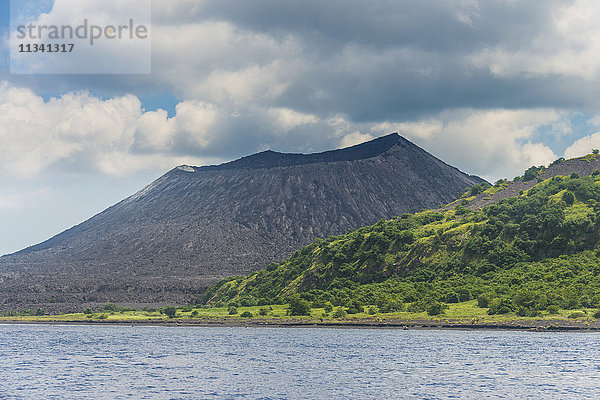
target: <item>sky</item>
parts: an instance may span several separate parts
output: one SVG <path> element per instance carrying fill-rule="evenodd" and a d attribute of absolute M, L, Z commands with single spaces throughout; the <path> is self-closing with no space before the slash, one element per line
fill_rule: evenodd
<path fill-rule="evenodd" d="M 90 217 L 135 192 L 179 164 L 200 165 L 219 163 L 267 149 L 285 152 L 315 152 L 348 146 L 396 131 L 450 165 L 493 182 L 500 178 L 513 178 L 532 165 L 548 164 L 557 158 L 583 155 L 600 146 L 600 3 L 592 1 L 534 0 L 424 0 L 416 1 L 298 0 L 151 0 L 151 73 L 103 74 L 10 74 L 10 1 L 0 1 L 0 254 L 13 252 L 46 239 Z M 64 0 L 45 0 L 28 3 L 27 12 L 51 20 L 69 12 Z M 126 18 L 129 10 L 120 8 L 120 0 L 89 0 L 79 3 L 86 15 L 96 15 L 100 3 Z M 85 56 L 75 61 L 85 67 Z"/>

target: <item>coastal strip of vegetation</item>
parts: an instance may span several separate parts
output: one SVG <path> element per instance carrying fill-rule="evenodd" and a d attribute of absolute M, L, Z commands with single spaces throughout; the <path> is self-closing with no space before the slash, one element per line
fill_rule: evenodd
<path fill-rule="evenodd" d="M 479 307 L 476 300 L 457 303 L 444 304 L 440 313 L 429 311 L 410 311 L 405 305 L 401 311 L 381 313 L 375 305 L 359 306 L 359 310 L 353 310 L 346 307 L 327 304 L 323 307 L 314 308 L 307 302 L 297 298 L 290 303 L 282 305 L 210 307 L 192 306 L 137 310 L 129 307 L 120 307 L 111 302 L 99 310 L 87 309 L 83 312 L 57 315 L 47 315 L 29 310 L 18 313 L 12 312 L 2 314 L 0 322 L 13 323 L 127 323 L 204 325 L 281 326 L 299 326 L 303 325 L 322 326 L 416 327 L 437 328 L 487 328 L 551 330 L 600 330 L 600 309 L 582 308 L 577 310 L 551 309 L 535 317 L 524 317 L 514 313 L 498 314 L 489 314 L 489 308 Z"/>

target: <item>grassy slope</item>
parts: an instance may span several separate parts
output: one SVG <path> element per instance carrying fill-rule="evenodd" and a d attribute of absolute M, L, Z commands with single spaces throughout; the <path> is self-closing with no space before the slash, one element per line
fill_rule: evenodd
<path fill-rule="evenodd" d="M 600 261 L 597 248 L 600 229 L 600 175 L 582 178 L 556 176 L 540 182 L 521 194 L 474 212 L 465 207 L 475 197 L 467 195 L 456 207 L 441 212 L 429 211 L 385 221 L 340 236 L 318 241 L 298 251 L 290 258 L 247 277 L 234 277 L 221 282 L 209 291 L 207 301 L 211 306 L 234 302 L 243 305 L 285 302 L 290 295 L 299 294 L 304 299 L 318 303 L 329 301 L 336 305 L 350 306 L 353 300 L 387 309 L 390 303 L 415 304 L 424 310 L 433 302 L 465 301 L 487 296 L 497 310 L 502 312 L 519 311 L 523 315 L 537 315 L 553 305 L 563 309 L 600 306 Z M 481 195 L 490 196 L 508 185 L 502 182 L 496 187 L 489 188 Z M 573 194 L 571 203 L 566 193 Z"/>

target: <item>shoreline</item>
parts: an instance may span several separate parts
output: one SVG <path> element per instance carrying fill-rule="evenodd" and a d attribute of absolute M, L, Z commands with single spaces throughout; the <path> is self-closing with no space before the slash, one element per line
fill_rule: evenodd
<path fill-rule="evenodd" d="M 177 319 L 173 320 L 117 320 L 110 321 L 88 320 L 76 320 L 72 321 L 64 320 L 0 320 L 0 325 L 70 325 L 123 326 L 188 327 L 235 327 L 258 328 L 321 328 L 354 329 L 390 329 L 413 330 L 467 330 L 553 332 L 600 332 L 600 323 L 590 323 L 586 321 L 548 320 L 515 320 L 503 323 L 492 322 L 486 323 L 469 323 L 458 320 L 394 320 L 380 321 L 367 319 L 363 320 L 348 320 L 330 321 L 308 320 L 270 320 L 266 319 L 244 320 L 205 320 Z"/>

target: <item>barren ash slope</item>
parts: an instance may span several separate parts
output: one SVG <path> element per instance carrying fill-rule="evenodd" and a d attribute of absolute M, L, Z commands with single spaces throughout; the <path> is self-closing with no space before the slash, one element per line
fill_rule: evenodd
<path fill-rule="evenodd" d="M 139 192 L 84 222 L 44 242 L 0 259 L 0 310 L 42 306 L 49 310 L 80 310 L 82 306 L 111 301 L 135 304 L 184 303 L 200 296 L 207 286 L 226 276 L 245 274 L 287 257 L 295 250 L 316 238 L 338 234 L 407 212 L 436 207 L 453 201 L 464 189 L 483 181 L 446 164 L 397 134 L 391 134 L 366 143 L 343 149 L 314 154 L 288 154 L 266 151 L 217 166 L 194 167 L 180 166 L 170 171 Z"/>

